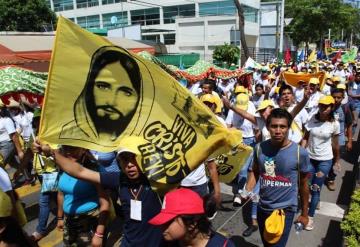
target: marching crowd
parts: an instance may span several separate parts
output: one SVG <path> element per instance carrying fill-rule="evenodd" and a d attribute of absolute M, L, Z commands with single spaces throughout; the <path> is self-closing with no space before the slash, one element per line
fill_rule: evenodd
<path fill-rule="evenodd" d="M 30 134 L 38 132 L 41 113 L 41 108 L 11 101 L 9 105 L 0 107 L 0 152 L 1 156 L 0 177 L 0 246 L 34 246 L 48 234 L 50 213 L 54 213 L 58 230 L 63 231 L 63 246 L 105 246 L 111 223 L 115 218 L 120 218 L 123 224 L 120 246 L 230 246 L 235 246 L 231 240 L 213 229 L 211 223 L 221 205 L 221 197 L 219 179 L 215 161 L 211 159 L 206 160 L 181 181 L 179 187 L 162 196 L 153 191 L 146 177 L 140 170 L 134 153 L 124 149 L 106 153 L 65 145 L 46 145 Z M 241 207 L 247 200 L 251 202 L 251 225 L 242 233 L 245 238 L 258 231 L 265 246 L 285 246 L 294 222 L 301 228 L 311 232 L 316 226 L 316 209 L 321 208 L 320 196 L 323 185 L 333 192 L 336 188 L 335 178 L 340 166 L 340 158 L 352 150 L 352 141 L 360 110 L 360 63 L 332 63 L 325 61 L 314 63 L 304 63 L 289 65 L 263 64 L 261 68 L 253 69 L 251 74 L 240 78 L 220 79 L 211 77 L 187 86 L 189 91 L 198 97 L 217 117 L 224 127 L 241 129 L 244 144 L 253 147 L 254 151 L 231 184 L 233 191 L 233 207 Z M 27 220 L 15 188 L 28 184 L 34 184 L 37 178 L 41 182 L 38 222 L 35 232 L 29 237 L 22 229 Z M 309 76 L 309 80 L 298 80 L 296 85 L 286 84 L 283 75 L 285 71 Z M 16 172 L 9 177 L 7 165 L 15 168 Z M 318 75 L 322 70 L 325 76 L 324 81 Z"/>

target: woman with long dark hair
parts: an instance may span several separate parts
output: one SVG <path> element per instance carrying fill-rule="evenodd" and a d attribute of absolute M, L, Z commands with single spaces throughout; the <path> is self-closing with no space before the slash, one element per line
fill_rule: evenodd
<path fill-rule="evenodd" d="M 316 207 L 320 200 L 320 195 L 321 189 L 332 166 L 333 160 L 335 161 L 334 166 L 339 168 L 339 151 L 338 138 L 340 131 L 340 126 L 339 122 L 335 120 L 333 110 L 335 102 L 333 96 L 323 96 L 318 103 L 318 111 L 309 121 L 305 126 L 306 130 L 302 145 L 304 147 L 306 147 L 309 154 L 311 164 L 310 169 L 311 176 L 310 181 L 311 200 L 309 208 L 309 222 L 305 228 L 307 230 L 311 231 L 314 227 L 314 218 Z"/>

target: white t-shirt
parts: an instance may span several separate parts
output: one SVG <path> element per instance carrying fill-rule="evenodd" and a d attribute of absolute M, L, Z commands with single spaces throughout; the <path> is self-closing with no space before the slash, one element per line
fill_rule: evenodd
<path fill-rule="evenodd" d="M 347 75 L 348 74 L 344 71 L 346 70 L 335 70 L 333 74 L 333 76 L 341 77 L 341 78 L 345 79 Z"/>
<path fill-rule="evenodd" d="M 318 105 L 319 99 L 321 98 L 322 94 L 318 91 L 314 93 L 310 95 L 310 96 L 305 108 L 307 108 L 309 113 L 310 112 L 313 111 Z"/>
<path fill-rule="evenodd" d="M 28 112 L 25 114 L 19 114 L 13 117 L 14 121 L 15 120 L 17 128 L 20 128 L 20 133 L 26 142 L 30 140 L 30 138 L 32 130 L 32 124 L 33 114 L 32 112 Z"/>
<path fill-rule="evenodd" d="M 301 142 L 303 135 L 302 134 L 303 129 L 303 125 L 305 125 L 309 119 L 309 115 L 306 110 L 303 109 L 295 116 L 294 121 L 298 129 L 296 127 L 294 128 L 291 127 L 289 131 L 289 139 L 294 142 L 296 143 L 300 143 L 300 140 Z M 292 105 L 287 109 L 289 113 L 294 109 L 295 105 Z"/>
<path fill-rule="evenodd" d="M 16 131 L 14 122 L 9 118 L 7 117 L 0 117 L 0 142 L 11 141 L 10 136 L 10 134 L 15 133 Z"/>
<path fill-rule="evenodd" d="M 323 95 L 331 95 L 331 88 L 332 90 L 331 86 L 330 86 L 325 83 L 321 92 L 322 92 Z"/>
<path fill-rule="evenodd" d="M 236 128 L 242 131 L 242 134 L 243 138 L 247 138 L 254 137 L 254 133 L 253 128 L 254 130 L 254 125 L 248 120 L 235 113 L 231 110 L 230 109 L 228 115 L 226 119 L 226 124 L 231 125 L 232 125 L 232 127 Z M 247 112 L 253 115 L 255 114 L 256 110 L 254 104 L 251 102 L 249 102 Z"/>
<path fill-rule="evenodd" d="M 322 122 L 318 120 L 313 116 L 305 126 L 309 133 L 308 147 L 307 148 L 310 158 L 316 160 L 329 160 L 333 159 L 332 140 L 332 136 L 339 135 L 340 131 L 340 125 L 338 121 L 328 122 Z"/>
<path fill-rule="evenodd" d="M 197 82 L 193 84 L 189 89 L 189 90 L 192 94 L 197 95 L 202 92 L 202 90 L 200 86 L 200 82 Z"/>
<path fill-rule="evenodd" d="M 298 102 L 298 103 L 302 101 L 304 97 L 304 88 L 295 88 L 294 90 L 294 94 L 296 102 Z"/>
<path fill-rule="evenodd" d="M 234 87 L 234 83 L 230 82 L 226 83 L 228 84 L 223 84 L 221 81 L 217 86 L 226 94 L 228 94 Z"/>
<path fill-rule="evenodd" d="M 10 179 L 8 174 L 4 169 L 0 167 L 0 189 L 4 192 L 5 192 L 13 190 Z"/>
<path fill-rule="evenodd" d="M 194 186 L 201 185 L 207 182 L 205 167 L 204 163 L 202 163 L 202 164 L 185 177 L 181 182 L 181 186 L 188 187 Z"/>
<path fill-rule="evenodd" d="M 262 141 L 263 141 L 267 140 L 271 138 L 271 136 L 266 126 L 266 123 L 264 119 L 260 117 L 257 116 L 256 119 L 257 125 L 262 135 Z"/>

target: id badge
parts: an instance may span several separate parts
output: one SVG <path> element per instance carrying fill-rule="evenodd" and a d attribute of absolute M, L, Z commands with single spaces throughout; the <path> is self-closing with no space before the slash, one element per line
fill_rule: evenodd
<path fill-rule="evenodd" d="M 135 200 L 131 199 L 130 204 L 130 218 L 134 220 L 141 221 L 142 219 L 142 202 L 138 200 Z"/>

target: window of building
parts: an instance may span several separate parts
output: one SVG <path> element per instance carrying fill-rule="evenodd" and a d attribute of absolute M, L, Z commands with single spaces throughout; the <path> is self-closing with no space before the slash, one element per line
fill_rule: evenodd
<path fill-rule="evenodd" d="M 175 18 L 178 17 L 195 17 L 195 4 L 186 4 L 188 5 L 173 6 L 163 7 L 163 13 L 164 23 L 166 24 L 171 23 L 175 23 Z"/>
<path fill-rule="evenodd" d="M 158 43 L 159 41 L 160 43 L 160 35 L 143 35 L 142 38 L 142 40 L 153 41 Z"/>
<path fill-rule="evenodd" d="M 151 9 L 133 10 L 131 12 L 131 24 L 150 25 L 160 24 L 160 13 L 159 8 L 149 8 Z"/>
<path fill-rule="evenodd" d="M 99 5 L 99 0 L 76 0 L 77 6 L 77 8 L 85 8 L 97 6 Z"/>
<path fill-rule="evenodd" d="M 231 0 L 226 0 L 228 1 L 211 2 L 203 3 L 199 3 L 199 15 L 202 16 L 210 16 L 225 15 L 232 16 L 236 15 L 237 11 L 236 7 L 233 1 Z M 258 23 L 258 9 L 242 4 L 244 11 L 244 15 L 245 21 L 254 22 Z"/>
<path fill-rule="evenodd" d="M 127 0 L 102 0 L 102 4 L 104 5 L 118 3 L 123 2 L 127 2 Z"/>
<path fill-rule="evenodd" d="M 54 11 L 56 12 L 68 10 L 74 9 L 73 0 L 53 0 Z"/>
<path fill-rule="evenodd" d="M 83 28 L 89 29 L 90 28 L 100 28 L 100 19 L 99 15 L 92 15 L 94 16 L 77 17 L 77 24 Z"/>
<path fill-rule="evenodd" d="M 164 34 L 164 44 L 169 45 L 175 44 L 175 43 L 176 39 L 175 41 L 176 35 L 174 34 Z"/>
<path fill-rule="evenodd" d="M 245 21 L 253 22 L 257 23 L 258 21 L 258 9 L 256 9 L 245 5 L 243 6 L 244 12 L 244 17 Z"/>
<path fill-rule="evenodd" d="M 128 25 L 127 12 L 119 12 L 115 13 L 102 14 L 103 20 L 103 27 L 109 29 L 126 26 Z"/>
<path fill-rule="evenodd" d="M 205 3 L 199 3 L 199 15 L 202 16 L 208 16 L 227 15 L 235 15 L 236 13 L 236 7 L 233 1 L 232 0 L 228 0 L 226 1 L 209 2 Z"/>

